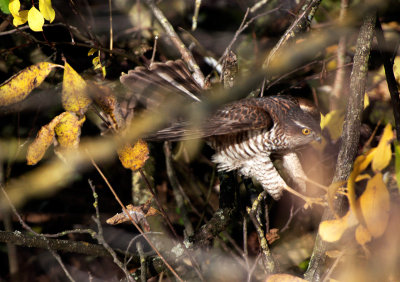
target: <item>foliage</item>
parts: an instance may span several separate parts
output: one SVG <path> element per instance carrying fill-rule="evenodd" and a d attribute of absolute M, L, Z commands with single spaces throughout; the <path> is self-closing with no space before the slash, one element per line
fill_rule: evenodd
<path fill-rule="evenodd" d="M 396 126 L 379 45 L 376 41 L 370 56 L 357 156 L 352 165 L 351 173 L 344 181 L 332 182 L 338 151 L 342 143 L 343 126 L 351 109 L 347 109 L 350 79 L 358 29 L 367 6 L 356 1 L 349 6 L 348 22 L 338 24 L 340 1 L 324 1 L 315 18 L 310 14 L 304 22 L 299 15 L 311 12 L 293 1 L 244 1 L 240 4 L 174 0 L 166 1 L 112 1 L 112 8 L 106 3 L 40 0 L 36 1 L 0 0 L 3 22 L 0 26 L 0 111 L 0 154 L 1 218 L 8 231 L 7 221 L 14 221 L 13 228 L 21 229 L 10 213 L 12 206 L 32 228 L 0 241 L 17 244 L 16 237 L 35 239 L 42 249 L 17 248 L 20 278 L 4 267 L 0 271 L 0 276 L 12 279 L 46 277 L 57 271 L 58 280 L 90 271 L 90 279 L 116 280 L 122 277 L 172 279 L 216 281 L 301 281 L 314 248 L 318 247 L 314 234 L 318 233 L 332 247 L 324 253 L 331 259 L 320 267 L 325 280 L 366 281 L 398 280 L 398 234 L 400 179 L 400 144 L 395 139 Z M 280 201 L 271 203 L 257 183 L 231 175 L 217 175 L 210 148 L 197 140 L 163 145 L 146 141 L 146 135 L 179 120 L 186 120 L 194 126 L 223 103 L 258 94 L 266 95 L 288 94 L 313 100 L 321 109 L 322 142 L 301 149 L 297 152 L 305 171 L 308 191 L 304 195 L 289 187 Z M 154 94 L 154 85 L 137 90 L 141 96 L 133 95 L 118 81 L 121 75 L 136 67 L 151 71 L 153 62 L 179 59 L 189 66 L 195 79 L 206 77 L 202 103 L 190 103 L 169 89 Z M 396 4 L 389 12 L 383 4 L 378 10 L 387 42 L 385 51 L 392 56 L 394 76 L 399 84 L 400 57 L 394 50 L 400 37 L 399 20 L 390 16 L 400 10 Z M 234 50 L 239 64 L 232 88 L 224 89 L 220 83 L 228 72 L 224 55 Z M 90 248 L 100 247 L 104 252 L 85 254 L 85 260 L 75 248 L 67 248 L 72 254 L 55 254 L 61 241 L 70 245 L 80 240 Z M 50 266 L 41 256 L 49 247 L 61 266 Z M 0 256 L 0 262 L 5 265 L 13 260 L 11 244 L 1 249 L 10 256 Z M 321 221 L 322 208 L 333 212 L 335 217 Z M 340 197 L 346 198 L 346 204 L 337 211 L 336 203 Z M 280 274 L 269 275 L 275 264 L 280 266 Z M 297 19 L 301 24 L 282 36 Z M 332 90 L 339 83 L 339 97 L 333 97 Z M 344 71 L 342 83 L 337 80 L 340 70 Z M 341 53 L 341 43 L 344 38 L 345 53 Z M 39 230 L 44 233 L 31 236 L 33 230 Z M 381 269 L 364 267 L 383 264 Z M 96 212 L 95 228 L 91 217 Z"/>

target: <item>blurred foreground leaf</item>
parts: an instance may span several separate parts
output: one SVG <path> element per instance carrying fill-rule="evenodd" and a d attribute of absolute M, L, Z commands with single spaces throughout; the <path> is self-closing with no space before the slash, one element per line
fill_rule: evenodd
<path fill-rule="evenodd" d="M 374 237 L 380 237 L 384 233 L 389 219 L 390 201 L 389 193 L 384 182 L 383 181 L 383 177 L 381 173 L 377 173 L 373 178 L 368 181 L 367 186 L 365 190 L 362 194 L 359 199 L 360 207 L 366 226 L 370 234 Z"/>
<path fill-rule="evenodd" d="M 349 210 L 346 215 L 340 218 L 331 220 L 322 221 L 319 227 L 319 233 L 321 237 L 324 241 L 330 242 L 334 242 L 340 239 L 345 231 L 350 227 L 356 225 L 357 221 L 352 211 L 350 210 Z"/>
<path fill-rule="evenodd" d="M 391 145 L 390 143 L 394 137 L 391 124 L 387 124 L 385 128 L 376 150 L 376 153 L 372 161 L 372 169 L 375 171 L 381 171 L 385 168 L 387 167 L 390 162 L 392 154 L 391 149 Z"/>

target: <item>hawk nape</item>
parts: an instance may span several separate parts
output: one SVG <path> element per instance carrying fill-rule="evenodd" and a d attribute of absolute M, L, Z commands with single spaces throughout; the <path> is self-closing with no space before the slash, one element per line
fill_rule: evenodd
<path fill-rule="evenodd" d="M 270 96 L 266 97 L 243 99 L 223 106 L 205 119 L 197 130 L 193 130 L 186 122 L 178 122 L 147 137 L 148 141 L 158 141 L 167 140 L 174 141 L 193 138 L 205 138 L 207 142 L 215 151 L 212 161 L 217 164 L 218 170 L 223 171 L 237 170 L 242 175 L 255 178 L 270 195 L 276 200 L 280 198 L 283 190 L 287 185 L 274 166 L 270 156 L 274 155 L 281 159 L 285 170 L 300 190 L 305 191 L 304 173 L 296 153 L 297 149 L 315 140 L 319 141 L 321 132 L 318 119 L 319 113 L 315 107 L 306 100 L 287 96 Z M 200 89 L 191 76 L 181 60 L 172 62 L 158 63 L 150 70 L 140 67 L 121 76 L 121 82 L 134 91 L 138 91 L 139 99 L 152 100 L 148 97 L 143 97 L 143 93 L 150 94 L 160 97 L 166 89 L 186 95 L 194 101 L 199 100 L 193 91 Z"/>

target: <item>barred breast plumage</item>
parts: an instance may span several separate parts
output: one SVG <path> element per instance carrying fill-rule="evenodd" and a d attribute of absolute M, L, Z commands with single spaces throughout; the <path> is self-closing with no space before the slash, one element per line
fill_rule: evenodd
<path fill-rule="evenodd" d="M 223 171 L 237 170 L 242 175 L 255 178 L 274 199 L 279 199 L 286 184 L 274 166 L 270 155 L 275 155 L 282 159 L 283 166 L 300 189 L 305 190 L 304 174 L 299 160 L 295 152 L 296 149 L 320 138 L 319 113 L 313 105 L 305 100 L 287 96 L 270 96 L 268 97 L 243 99 L 223 106 L 204 120 L 196 131 L 186 122 L 177 122 L 168 127 L 148 136 L 147 139 L 151 141 L 169 140 L 173 141 L 194 138 L 205 138 L 209 145 L 216 150 L 211 160 L 217 164 L 218 170 Z M 193 90 L 199 88 L 192 78 L 183 78 L 191 73 L 182 70 L 182 61 L 168 63 L 158 67 L 151 71 L 141 69 L 136 69 L 121 77 L 121 81 L 131 89 L 141 89 L 140 94 L 143 94 L 142 90 L 151 87 L 153 92 L 172 87 L 183 95 L 187 95 L 186 90 L 190 93 L 189 98 L 195 101 Z M 151 83 L 152 79 L 156 80 L 156 84 Z"/>

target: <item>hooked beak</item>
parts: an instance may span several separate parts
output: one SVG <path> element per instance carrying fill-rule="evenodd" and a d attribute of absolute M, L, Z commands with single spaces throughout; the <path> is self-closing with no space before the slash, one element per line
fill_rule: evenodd
<path fill-rule="evenodd" d="M 315 135 L 315 139 L 314 137 L 315 141 L 317 141 L 319 143 L 321 143 L 322 139 L 320 135 Z"/>

